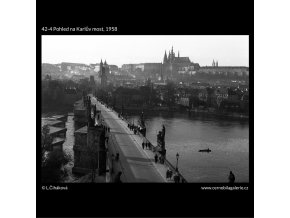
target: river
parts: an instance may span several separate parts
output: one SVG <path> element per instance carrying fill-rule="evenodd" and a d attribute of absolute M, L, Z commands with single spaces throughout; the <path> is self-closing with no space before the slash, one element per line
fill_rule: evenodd
<path fill-rule="evenodd" d="M 176 158 L 176 153 L 179 153 L 178 166 L 179 170 L 186 179 L 190 182 L 228 182 L 228 175 L 231 170 L 234 174 L 237 182 L 249 182 L 249 129 L 248 120 L 240 120 L 229 118 L 219 118 L 212 116 L 205 116 L 183 113 L 166 113 L 148 114 L 146 116 L 147 137 L 152 144 L 156 145 L 157 132 L 161 130 L 163 123 L 166 129 L 165 141 L 167 152 L 167 159 L 175 166 L 177 161 Z M 128 118 L 136 124 L 139 116 L 132 116 Z M 200 149 L 206 149 L 208 148 L 212 151 L 209 153 L 203 152 L 199 152 Z"/>
<path fill-rule="evenodd" d="M 176 153 L 179 153 L 178 167 L 183 176 L 190 182 L 227 182 L 229 171 L 233 172 L 236 178 L 236 182 L 249 182 L 249 128 L 248 121 L 228 118 L 223 119 L 212 116 L 205 116 L 183 113 L 154 112 L 156 113 L 145 114 L 147 131 L 147 137 L 152 144 L 156 145 L 157 132 L 161 130 L 163 124 L 166 129 L 166 134 L 165 138 L 167 153 L 167 159 L 174 165 L 176 165 Z M 66 140 L 63 146 L 64 152 L 70 156 L 70 161 L 64 167 L 66 174 L 62 182 L 72 182 L 80 178 L 71 172 L 73 165 L 74 125 L 73 116 L 69 115 L 66 122 L 67 133 L 66 134 Z M 136 124 L 139 118 L 137 115 L 133 115 L 128 118 Z M 212 151 L 209 153 L 199 152 L 200 149 L 206 149 L 208 148 Z"/>

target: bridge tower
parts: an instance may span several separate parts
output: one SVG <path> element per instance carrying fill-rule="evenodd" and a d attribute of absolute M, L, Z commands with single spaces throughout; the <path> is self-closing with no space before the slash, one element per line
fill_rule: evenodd
<path fill-rule="evenodd" d="M 95 111 L 93 117 L 90 118 L 90 122 L 88 122 L 87 143 L 87 150 L 90 161 L 91 168 L 94 172 L 97 168 L 98 174 L 101 175 L 106 172 L 106 157 L 105 136 L 105 131 L 104 129 L 96 119 L 97 115 L 99 117 L 100 110 L 96 112 Z"/>
<path fill-rule="evenodd" d="M 106 70 L 107 64 L 105 60 L 105 64 L 104 66 L 102 61 L 101 59 L 100 66 L 100 71 L 99 75 L 101 79 L 101 88 L 104 89 L 107 85 L 107 79 Z"/>
<path fill-rule="evenodd" d="M 99 175 L 105 173 L 106 169 L 106 158 L 105 135 L 105 130 L 101 123 L 101 111 L 97 110 L 95 105 L 92 104 L 89 96 L 86 96 L 85 101 L 85 107 L 86 113 L 87 125 L 81 128 L 75 132 L 75 144 L 73 148 L 74 152 L 74 163 L 73 172 L 83 174 L 92 173 L 93 179 L 97 171 Z"/>

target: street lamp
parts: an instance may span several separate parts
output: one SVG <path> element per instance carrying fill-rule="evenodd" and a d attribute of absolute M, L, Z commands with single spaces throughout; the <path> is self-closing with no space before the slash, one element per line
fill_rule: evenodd
<path fill-rule="evenodd" d="M 179 154 L 177 152 L 176 157 L 177 160 L 176 165 L 176 171 L 178 171 L 178 164 Z"/>

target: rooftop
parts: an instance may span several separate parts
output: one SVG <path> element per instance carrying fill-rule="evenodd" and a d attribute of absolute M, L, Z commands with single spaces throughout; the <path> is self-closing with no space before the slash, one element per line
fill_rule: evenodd
<path fill-rule="evenodd" d="M 55 137 L 53 140 L 52 145 L 54 146 L 55 145 L 62 144 L 66 141 L 65 140 L 64 138 Z"/>
<path fill-rule="evenodd" d="M 87 126 L 85 126 L 75 131 L 75 133 L 86 134 L 87 134 Z"/>
<path fill-rule="evenodd" d="M 49 127 L 49 134 L 54 134 L 64 132 L 66 132 L 67 129 L 65 128 L 50 126 Z"/>
<path fill-rule="evenodd" d="M 66 115 L 55 115 L 51 117 L 55 119 L 57 120 L 66 119 Z"/>
<path fill-rule="evenodd" d="M 51 126 L 52 126 L 63 123 L 62 121 L 58 120 L 57 120 L 54 118 L 42 118 L 42 126 L 46 125 Z"/>

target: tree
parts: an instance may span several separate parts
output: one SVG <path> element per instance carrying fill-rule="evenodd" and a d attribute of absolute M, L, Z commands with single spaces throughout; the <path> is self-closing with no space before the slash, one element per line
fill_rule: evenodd
<path fill-rule="evenodd" d="M 42 145 L 41 143 L 42 151 L 42 181 L 45 182 L 59 182 L 60 179 L 63 174 L 60 168 L 70 160 L 70 157 L 62 151 L 57 150 L 53 150 L 52 147 L 53 138 L 49 135 L 49 126 L 45 124 L 42 128 Z"/>
<path fill-rule="evenodd" d="M 46 150 L 47 151 L 53 150 L 51 148 L 53 140 L 53 139 L 49 134 L 49 127 L 48 125 L 44 125 L 42 128 L 42 162 L 44 162 L 45 154 Z"/>
<path fill-rule="evenodd" d="M 165 99 L 165 101 L 169 107 L 174 105 L 175 101 L 175 94 L 174 83 L 172 82 L 168 82 L 166 86 Z"/>

